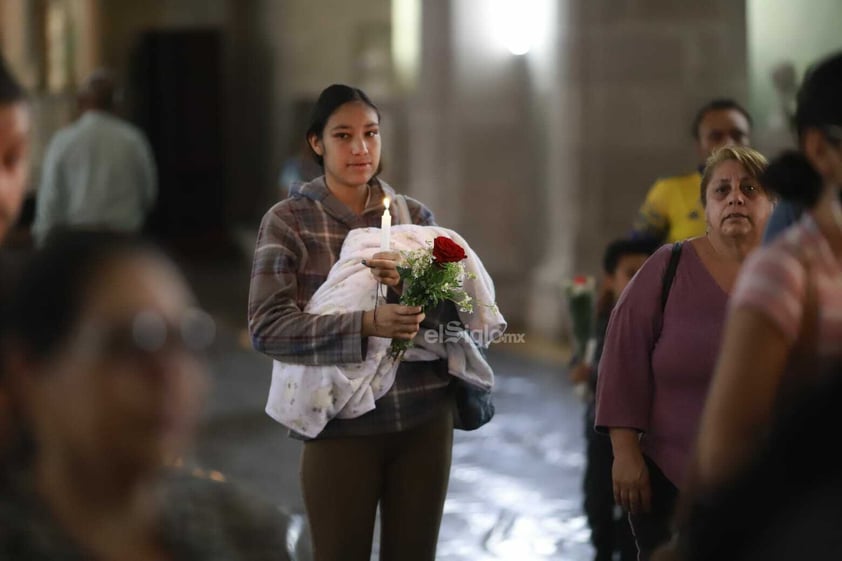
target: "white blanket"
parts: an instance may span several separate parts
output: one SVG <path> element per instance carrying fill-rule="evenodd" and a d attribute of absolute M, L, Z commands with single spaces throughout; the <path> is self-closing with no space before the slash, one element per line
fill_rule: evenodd
<path fill-rule="evenodd" d="M 387 352 L 391 339 L 369 337 L 365 361 L 359 363 L 311 366 L 275 361 L 266 412 L 275 420 L 306 437 L 316 437 L 331 419 L 358 417 L 375 408 L 375 400 L 384 395 L 393 385 L 399 362 L 389 357 Z M 476 254 L 456 232 L 440 227 L 409 225 L 392 226 L 391 238 L 393 251 L 408 251 L 429 246 L 436 236 L 447 236 L 464 248 L 468 258 L 464 262 L 465 270 L 476 277 L 464 280 L 464 289 L 473 299 L 473 312 L 458 312 L 467 332 L 443 328 L 425 340 L 423 329 L 416 337 L 413 346 L 405 354 L 403 360 L 428 361 L 446 357 L 450 374 L 483 389 L 490 389 L 494 382 L 494 374 L 477 347 L 487 346 L 506 329 L 506 323 L 496 306 L 493 282 Z M 335 314 L 374 308 L 378 284 L 369 270 L 361 261 L 380 251 L 380 228 L 362 228 L 351 231 L 344 242 L 339 259 L 332 268 L 326 280 L 313 296 L 304 311 L 315 314 Z"/>

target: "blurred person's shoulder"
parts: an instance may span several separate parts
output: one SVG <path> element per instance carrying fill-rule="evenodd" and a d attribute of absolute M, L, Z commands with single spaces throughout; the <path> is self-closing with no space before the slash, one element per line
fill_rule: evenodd
<path fill-rule="evenodd" d="M 128 141 L 139 143 L 146 143 L 147 139 L 145 133 L 136 125 L 130 121 L 119 116 L 113 115 L 108 115 L 109 123 L 110 125 L 116 133 L 122 136 Z"/>
<path fill-rule="evenodd" d="M 758 247 L 748 255 L 740 269 L 737 282 L 731 295 L 732 305 L 749 305 L 765 310 L 792 310 L 792 306 L 786 303 L 793 302 L 792 298 L 800 299 L 808 271 L 812 268 L 811 263 L 820 263 L 828 252 L 822 249 L 822 245 L 826 243 L 814 229 L 811 218 L 806 216 L 786 229 L 766 245 Z M 789 325 L 791 318 L 780 321 L 793 339 L 797 334 Z"/>
<path fill-rule="evenodd" d="M 12 469 L 4 473 L 0 485 L 0 554 L 5 554 L 0 559 L 22 561 L 65 558 L 76 550 L 60 529 L 55 524 L 46 507 L 38 498 L 30 473 L 22 469 Z"/>
<path fill-rule="evenodd" d="M 54 154 L 63 151 L 74 145 L 76 138 L 81 134 L 79 124 L 79 119 L 57 130 L 50 139 L 47 148 Z"/>
<path fill-rule="evenodd" d="M 675 175 L 657 178 L 650 189 L 653 191 L 661 191 L 670 192 L 679 189 L 691 187 L 699 190 L 701 182 L 701 175 L 698 171 L 694 171 L 685 174 Z"/>
<path fill-rule="evenodd" d="M 121 116 L 104 111 L 96 110 L 89 110 L 78 119 L 75 129 L 68 127 L 69 137 L 81 136 L 94 138 L 104 135 L 113 140 L 134 143 L 147 143 L 146 136 L 138 126 Z"/>
<path fill-rule="evenodd" d="M 785 229 L 766 245 L 758 248 L 748 257 L 747 263 L 760 261 L 773 263 L 795 259 L 803 264 L 812 261 L 821 255 L 820 246 L 826 243 L 815 221 L 809 213 L 803 213 L 799 219 Z"/>
<path fill-rule="evenodd" d="M 231 560 L 287 560 L 287 539 L 293 518 L 278 505 L 274 505 L 233 483 L 181 470 L 173 470 L 168 477 L 166 492 L 165 528 L 170 539 L 180 543 L 181 547 L 215 558 L 223 558 Z"/>

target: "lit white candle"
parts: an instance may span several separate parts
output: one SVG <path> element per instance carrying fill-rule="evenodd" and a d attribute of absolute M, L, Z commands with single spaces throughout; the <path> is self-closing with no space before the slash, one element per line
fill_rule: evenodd
<path fill-rule="evenodd" d="M 391 216 L 389 211 L 390 203 L 389 198 L 385 197 L 383 202 L 385 209 L 381 219 L 381 240 L 380 251 L 390 251 L 390 244 Z"/>

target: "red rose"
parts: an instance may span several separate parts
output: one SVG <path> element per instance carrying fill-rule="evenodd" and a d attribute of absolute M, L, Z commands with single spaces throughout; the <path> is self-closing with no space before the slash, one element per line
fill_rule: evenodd
<path fill-rule="evenodd" d="M 448 238 L 443 236 L 439 236 L 434 239 L 433 252 L 434 263 L 441 264 L 461 261 L 467 257 L 463 248 Z"/>

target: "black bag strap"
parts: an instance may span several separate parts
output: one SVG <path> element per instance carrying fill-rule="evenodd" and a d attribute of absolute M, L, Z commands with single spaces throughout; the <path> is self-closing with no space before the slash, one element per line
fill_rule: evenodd
<path fill-rule="evenodd" d="M 669 261 L 663 276 L 661 295 L 661 311 L 664 312 L 681 254 L 683 242 L 679 241 L 673 244 Z"/>

